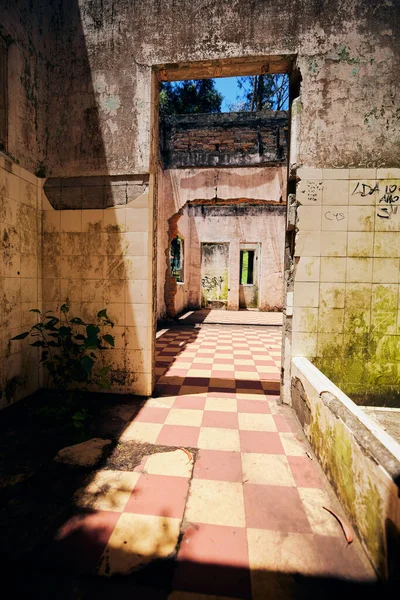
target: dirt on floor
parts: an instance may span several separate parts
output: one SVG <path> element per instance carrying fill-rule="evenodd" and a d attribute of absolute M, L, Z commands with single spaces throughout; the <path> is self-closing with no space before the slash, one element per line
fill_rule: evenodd
<path fill-rule="evenodd" d="M 88 477 L 93 467 L 71 466 L 52 461 L 60 449 L 96 437 L 112 439 L 112 443 L 106 448 L 101 459 L 94 469 L 132 470 L 139 465 L 145 455 L 176 450 L 176 448 L 131 442 L 118 443 L 119 436 L 143 405 L 145 399 L 134 396 L 124 396 L 100 393 L 67 395 L 40 391 L 4 411 L 0 423 L 0 559 L 3 567 L 7 564 L 11 569 L 13 564 L 29 564 L 36 559 L 58 528 L 73 512 L 72 496 Z M 189 449 L 194 456 L 197 450 Z M 73 419 L 78 412 L 79 419 Z"/>

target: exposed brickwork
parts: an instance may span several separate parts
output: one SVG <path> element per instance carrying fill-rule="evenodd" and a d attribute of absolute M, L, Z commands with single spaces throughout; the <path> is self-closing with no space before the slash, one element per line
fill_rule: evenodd
<path fill-rule="evenodd" d="M 264 113 L 231 113 L 169 116 L 165 118 L 161 126 L 162 156 L 165 167 L 211 166 L 223 166 L 235 165 L 240 166 L 275 164 L 281 164 L 286 161 L 287 149 L 287 134 L 288 120 L 286 111 L 268 111 Z"/>

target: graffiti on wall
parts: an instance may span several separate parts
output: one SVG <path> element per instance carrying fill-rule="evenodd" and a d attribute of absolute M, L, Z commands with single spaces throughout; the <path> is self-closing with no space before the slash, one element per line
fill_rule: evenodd
<path fill-rule="evenodd" d="M 397 214 L 400 200 L 400 185 L 394 182 L 383 184 L 379 182 L 369 183 L 359 181 L 356 184 L 351 194 L 352 195 L 358 194 L 362 197 L 367 197 L 376 194 L 378 198 L 377 202 L 378 206 L 377 212 L 377 216 L 382 219 L 390 219 L 392 216 Z"/>

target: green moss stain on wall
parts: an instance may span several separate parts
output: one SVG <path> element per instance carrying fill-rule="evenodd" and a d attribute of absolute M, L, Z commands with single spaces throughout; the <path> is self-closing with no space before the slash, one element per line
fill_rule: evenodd
<path fill-rule="evenodd" d="M 343 425 L 340 423 L 335 424 L 334 428 L 327 424 L 322 427 L 321 420 L 320 408 L 318 406 L 316 412 L 313 417 L 310 426 L 310 436 L 312 445 L 330 479 L 338 490 L 344 507 L 349 514 L 352 514 L 356 503 L 356 493 L 354 477 L 354 468 L 351 444 L 343 430 Z"/>
<path fill-rule="evenodd" d="M 361 464 L 359 457 L 355 451 L 356 443 L 350 432 L 341 421 L 336 421 L 332 426 L 327 420 L 321 416 L 321 410 L 318 405 L 312 417 L 308 434 L 314 450 L 319 459 L 324 470 L 335 489 L 346 512 L 356 527 L 368 550 L 374 564 L 382 575 L 384 574 L 386 561 L 383 520 L 383 506 L 382 495 L 365 471 L 365 465 Z"/>
<path fill-rule="evenodd" d="M 384 533 L 382 524 L 383 504 L 381 495 L 376 485 L 368 478 L 368 488 L 363 496 L 362 501 L 364 512 L 364 530 L 363 532 L 368 540 L 368 546 L 371 553 L 376 559 L 379 571 L 383 572 L 385 565 L 385 552 Z"/>
<path fill-rule="evenodd" d="M 323 344 L 319 342 L 318 355 L 313 362 L 322 372 L 347 394 L 367 399 L 369 395 L 383 394 L 400 388 L 400 373 L 398 366 L 400 355 L 400 339 L 397 326 L 398 312 L 397 286 L 383 284 L 373 286 L 372 297 L 370 286 L 360 286 L 355 291 L 346 292 L 345 307 L 344 312 L 345 316 L 343 336 L 333 335 L 324 335 Z M 335 331 L 335 323 L 331 324 L 324 322 L 324 331 Z M 333 310 L 331 318 L 336 318 Z"/>

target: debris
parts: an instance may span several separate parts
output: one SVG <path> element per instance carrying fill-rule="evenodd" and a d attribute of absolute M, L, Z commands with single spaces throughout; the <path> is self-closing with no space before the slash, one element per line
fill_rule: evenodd
<path fill-rule="evenodd" d="M 88 441 L 61 449 L 53 459 L 56 462 L 77 466 L 81 466 L 85 467 L 94 466 L 100 459 L 103 455 L 104 449 L 112 443 L 111 439 L 93 438 Z"/>
<path fill-rule="evenodd" d="M 313 458 L 309 452 L 307 450 L 306 452 L 306 456 L 311 460 L 313 460 Z"/>
<path fill-rule="evenodd" d="M 179 449 L 183 451 L 188 457 L 189 458 L 188 463 L 192 461 L 193 461 L 193 455 L 189 451 L 182 447 L 179 447 Z"/>
<path fill-rule="evenodd" d="M 348 544 L 352 543 L 354 539 L 354 536 L 352 531 L 349 525 L 339 517 L 339 515 L 332 510 L 324 506 L 323 505 L 323 509 L 332 514 L 337 520 L 341 526 L 347 540 Z"/>
<path fill-rule="evenodd" d="M 248 482 L 250 480 L 247 479 L 243 481 L 242 484 L 244 484 Z"/>

